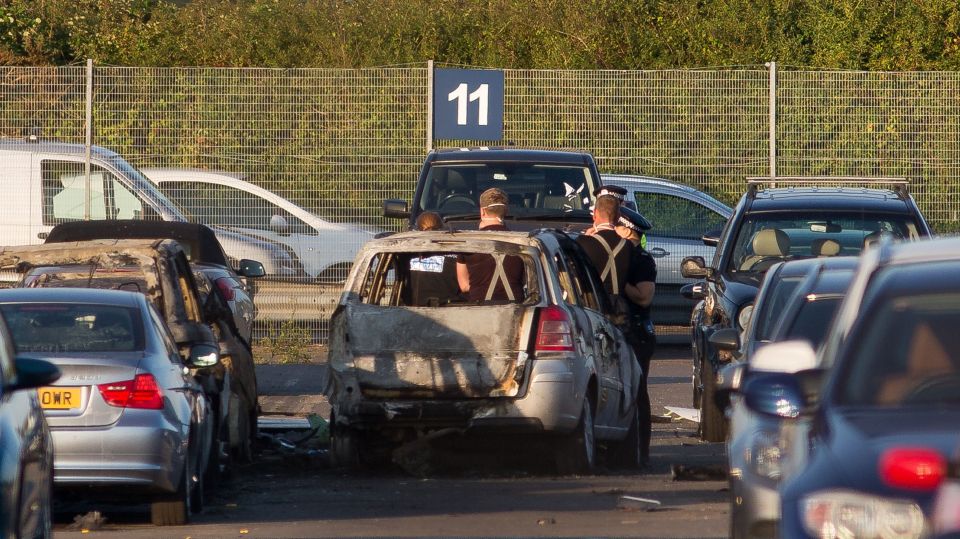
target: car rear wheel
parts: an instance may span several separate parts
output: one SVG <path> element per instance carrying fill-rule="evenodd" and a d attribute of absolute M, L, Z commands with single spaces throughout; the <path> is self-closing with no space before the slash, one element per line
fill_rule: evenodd
<path fill-rule="evenodd" d="M 191 482 L 192 467 L 188 453 L 184 467 L 184 472 L 177 490 L 174 494 L 166 496 L 156 501 L 151 504 L 151 523 L 156 526 L 171 526 L 184 525 L 189 521 L 190 511 L 193 506 Z"/>
<path fill-rule="evenodd" d="M 708 442 L 724 442 L 727 434 L 727 423 L 722 411 L 715 401 L 716 383 L 716 378 L 712 361 L 706 360 L 703 365 L 702 380 L 704 389 L 700 401 L 700 425 L 699 429 L 701 439 Z"/>
<path fill-rule="evenodd" d="M 230 408 L 228 412 L 229 429 L 230 429 L 229 437 L 234 461 L 241 463 L 248 463 L 252 461 L 253 456 L 252 441 L 255 434 L 251 434 L 256 430 L 255 423 L 251 425 L 250 407 L 245 399 L 231 392 L 230 399 Z"/>
<path fill-rule="evenodd" d="M 556 462 L 558 472 L 562 475 L 584 474 L 592 472 L 595 465 L 596 455 L 593 415 L 593 406 L 590 398 L 586 397 L 583 401 L 580 421 L 574 431 L 560 440 Z"/>
<path fill-rule="evenodd" d="M 331 438 L 330 443 L 332 464 L 336 467 L 344 468 L 350 471 L 355 471 L 361 469 L 360 433 L 354 429 L 342 426 L 335 426 L 331 431 Z"/>

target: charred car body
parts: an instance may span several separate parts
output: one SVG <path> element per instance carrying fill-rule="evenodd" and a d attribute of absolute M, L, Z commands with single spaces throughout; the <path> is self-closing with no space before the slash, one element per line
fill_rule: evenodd
<path fill-rule="evenodd" d="M 596 439 L 606 443 L 618 464 L 638 466 L 640 416 L 635 402 L 641 371 L 624 336 L 609 318 L 611 310 L 601 282 L 574 240 L 559 231 L 541 231 L 528 234 L 509 232 L 409 232 L 371 241 L 360 251 L 331 322 L 329 395 L 332 407 L 332 449 L 337 462 L 354 466 L 377 444 L 395 444 L 432 430 L 448 428 L 493 433 L 525 433 L 552 438 L 558 469 L 563 473 L 587 472 L 595 462 Z M 425 260 L 441 262 L 466 253 L 485 253 L 500 259 L 514 255 L 523 261 L 523 296 L 512 301 L 467 302 L 459 298 L 429 298 L 422 303 L 410 299 L 411 268 Z"/>
<path fill-rule="evenodd" d="M 220 342 L 229 336 L 220 332 L 216 320 L 226 308 L 216 305 L 216 299 L 203 303 L 186 254 L 180 244 L 172 240 L 97 240 L 70 243 L 4 247 L 0 251 L 0 268 L 15 268 L 23 274 L 19 286 L 42 288 L 56 287 L 116 289 L 140 292 L 148 298 L 163 318 L 181 352 L 188 356 L 190 347 L 203 343 L 232 354 L 242 350 L 242 345 Z M 253 428 L 242 426 L 251 419 L 248 414 L 234 414 L 241 423 L 236 429 L 229 428 L 230 406 L 237 401 L 255 397 L 255 379 L 252 373 L 237 372 L 245 381 L 232 382 L 230 374 L 238 363 L 231 355 L 225 355 L 224 360 L 213 367 L 195 372 L 213 403 L 220 441 L 233 447 L 242 446 L 253 436 Z M 221 451 L 216 446 L 211 459 L 219 462 Z M 257 406 L 255 399 L 252 405 L 242 403 L 240 410 Z M 243 388 L 239 395 L 230 388 Z"/>

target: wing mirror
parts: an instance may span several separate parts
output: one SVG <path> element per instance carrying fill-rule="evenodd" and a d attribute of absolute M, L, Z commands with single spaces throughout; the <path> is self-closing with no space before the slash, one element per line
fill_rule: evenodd
<path fill-rule="evenodd" d="M 410 218 L 410 211 L 407 203 L 405 200 L 397 199 L 387 199 L 383 201 L 383 213 L 384 217 L 393 218 Z"/>
<path fill-rule="evenodd" d="M 201 343 L 190 345 L 187 357 L 185 359 L 186 364 L 193 368 L 205 368 L 215 366 L 219 361 L 219 350 L 216 345 Z"/>
<path fill-rule="evenodd" d="M 290 229 L 289 225 L 287 221 L 283 216 L 279 215 L 272 215 L 270 219 L 269 228 L 275 232 L 280 235 L 287 235 L 290 233 Z"/>
<path fill-rule="evenodd" d="M 13 391 L 27 389 L 32 389 L 51 384 L 60 378 L 61 372 L 57 366 L 47 361 L 38 359 L 28 358 L 15 358 L 15 365 L 16 376 L 12 383 L 6 386 L 7 391 Z"/>
<path fill-rule="evenodd" d="M 711 274 L 710 268 L 707 267 L 703 257 L 699 256 L 690 256 L 683 259 L 681 263 L 681 273 L 683 277 L 690 278 L 708 278 Z"/>
<path fill-rule="evenodd" d="M 258 261 L 246 259 L 241 259 L 239 262 L 239 267 L 237 270 L 238 275 L 249 278 L 257 278 L 266 275 L 265 269 L 262 263 Z"/>
<path fill-rule="evenodd" d="M 734 351 L 740 349 L 740 343 L 739 332 L 734 328 L 723 328 L 713 332 L 707 340 L 719 350 L 730 351 Z"/>
<path fill-rule="evenodd" d="M 700 300 L 706 298 L 706 283 L 702 281 L 694 283 L 690 283 L 683 286 L 680 291 L 682 297 L 692 300 Z"/>

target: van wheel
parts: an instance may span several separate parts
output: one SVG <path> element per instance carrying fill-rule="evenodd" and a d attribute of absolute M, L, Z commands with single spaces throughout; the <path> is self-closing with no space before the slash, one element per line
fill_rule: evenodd
<path fill-rule="evenodd" d="M 610 463 L 615 467 L 628 470 L 637 470 L 643 468 L 643 457 L 640 446 L 641 440 L 640 432 L 641 426 L 641 421 L 639 407 L 635 405 L 628 432 L 624 439 L 620 441 L 612 443 L 610 447 Z"/>
<path fill-rule="evenodd" d="M 727 435 L 727 423 L 723 412 L 715 401 L 716 379 L 712 362 L 706 359 L 703 366 L 703 393 L 700 400 L 700 422 L 699 431 L 701 439 L 708 442 L 724 442 Z"/>
<path fill-rule="evenodd" d="M 580 420 L 574 431 L 560 440 L 556 460 L 557 472 L 562 475 L 586 474 L 592 472 L 595 466 L 596 458 L 596 449 L 593 418 L 593 407 L 590 397 L 584 397 Z"/>
<path fill-rule="evenodd" d="M 192 473 L 189 453 L 184 466 L 184 472 L 177 490 L 174 494 L 166 496 L 151 503 L 151 523 L 156 526 L 177 526 L 186 524 L 189 520 L 190 511 L 193 506 L 192 498 L 191 477 Z"/>

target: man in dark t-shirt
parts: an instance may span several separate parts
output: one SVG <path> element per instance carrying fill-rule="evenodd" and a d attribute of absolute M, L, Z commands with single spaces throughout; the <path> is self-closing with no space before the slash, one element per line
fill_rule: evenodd
<path fill-rule="evenodd" d="M 511 255 L 476 253 L 458 255 L 457 262 L 457 276 L 461 291 L 467 295 L 468 300 L 473 302 L 494 300 L 501 301 L 523 301 L 524 264 L 519 256 Z M 508 199 L 504 191 L 497 188 L 491 188 L 483 192 L 480 197 L 480 218 L 479 229 L 485 231 L 505 231 L 509 229 L 503 224 L 503 219 L 506 215 Z"/>
<path fill-rule="evenodd" d="M 440 306 L 453 302 L 462 301 L 456 274 L 456 255 L 450 254 L 436 254 L 431 256 L 415 256 L 410 259 L 409 266 L 409 284 L 405 292 L 404 300 L 406 304 L 414 306 Z M 421 231 L 440 230 L 443 226 L 442 218 L 437 214 L 429 211 L 419 214 L 416 223 L 416 229 Z"/>

